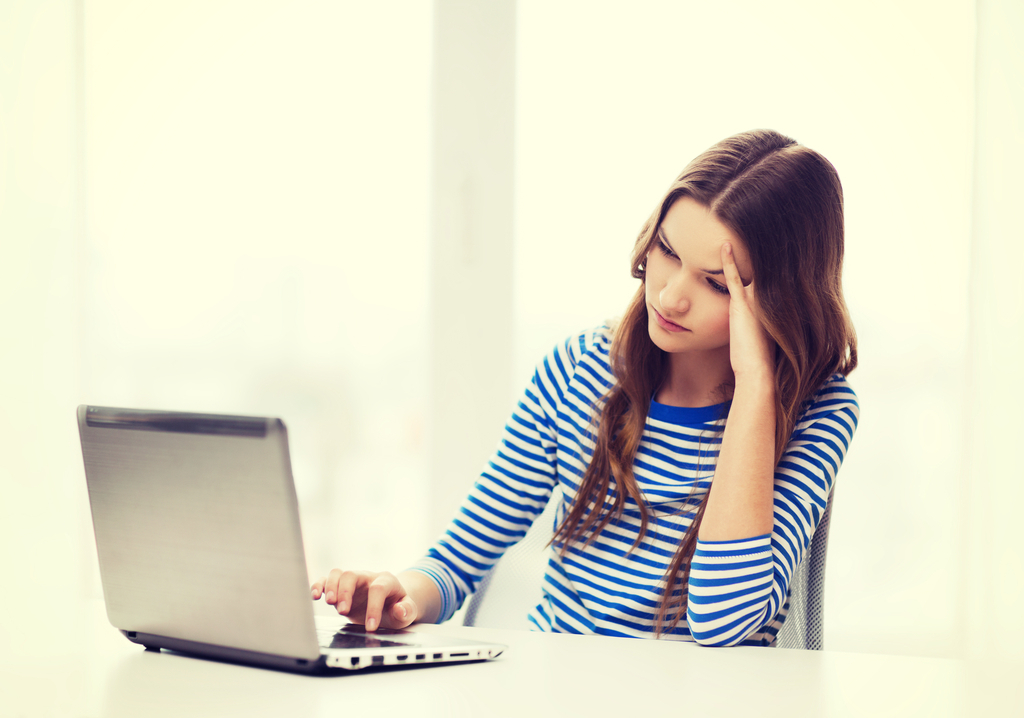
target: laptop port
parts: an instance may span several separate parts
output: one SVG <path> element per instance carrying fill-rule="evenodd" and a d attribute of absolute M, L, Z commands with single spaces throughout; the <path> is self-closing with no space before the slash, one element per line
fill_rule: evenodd
<path fill-rule="evenodd" d="M 435 660 L 439 660 L 443 658 L 443 654 L 441 653 L 434 653 L 433 655 L 433 659 Z"/>
<path fill-rule="evenodd" d="M 373 656 L 371 666 L 384 666 L 384 656 Z"/>
<path fill-rule="evenodd" d="M 424 654 L 416 654 L 415 659 L 416 661 L 420 661 L 425 660 L 426 655 Z"/>
<path fill-rule="evenodd" d="M 350 660 L 350 665 L 354 667 L 359 665 L 360 661 L 360 657 L 352 657 Z"/>
<path fill-rule="evenodd" d="M 397 661 L 402 662 L 406 661 L 408 657 L 407 655 L 400 655 L 396 657 Z"/>
<path fill-rule="evenodd" d="M 449 653 L 450 657 L 468 657 L 470 653 L 466 652 L 462 652 L 458 653 Z"/>

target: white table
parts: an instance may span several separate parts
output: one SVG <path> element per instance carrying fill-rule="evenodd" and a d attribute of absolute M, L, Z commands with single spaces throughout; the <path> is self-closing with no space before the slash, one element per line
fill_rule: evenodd
<path fill-rule="evenodd" d="M 749 648 L 712 649 L 676 642 L 542 634 L 446 626 L 419 626 L 415 630 L 453 633 L 508 644 L 507 654 L 492 662 L 323 677 L 297 675 L 146 651 L 126 640 L 107 623 L 101 602 L 95 601 L 80 610 L 80 619 L 62 629 L 68 640 L 66 650 L 54 646 L 55 661 L 7 656 L 0 668 L 0 716 L 234 716 L 254 718 L 265 716 L 403 716 L 513 716 L 520 718 L 659 715 L 788 717 L 803 716 L 962 716 L 1006 714 L 1020 697 L 1014 682 L 993 678 L 992 667 L 975 666 L 966 661 L 894 656 Z M 1014 666 L 1000 671 L 1023 678 Z"/>

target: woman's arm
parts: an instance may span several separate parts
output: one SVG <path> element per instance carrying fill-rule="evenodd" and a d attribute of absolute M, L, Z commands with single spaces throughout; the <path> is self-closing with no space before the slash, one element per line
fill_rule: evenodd
<path fill-rule="evenodd" d="M 773 523 L 773 474 L 775 454 L 775 383 L 771 341 L 753 310 L 753 283 L 743 286 L 732 255 L 729 243 L 723 246 L 722 257 L 725 276 L 730 293 L 730 357 L 735 378 L 735 388 L 708 501 L 698 535 L 703 541 L 721 541 L 741 539 L 770 534 Z"/>
<path fill-rule="evenodd" d="M 723 250 L 723 263 L 730 292 L 730 356 L 735 376 L 735 391 L 689 575 L 687 623 L 695 640 L 706 645 L 736 645 L 771 623 L 785 603 L 791 578 L 802 559 L 824 511 L 831 490 L 857 424 L 858 410 L 856 399 L 845 380 L 837 377 L 824 386 L 799 422 L 778 465 L 774 467 L 776 426 L 773 364 L 770 343 L 753 310 L 753 286 L 743 287 L 731 256 Z"/>
<path fill-rule="evenodd" d="M 716 469 L 705 511 L 698 533 L 699 539 L 706 541 L 724 541 L 748 538 L 771 533 L 773 522 L 773 469 L 775 450 L 775 387 L 762 383 L 743 383 L 737 382 L 721 445 Z"/>
<path fill-rule="evenodd" d="M 504 431 L 501 444 L 443 536 L 411 569 L 399 574 L 336 570 L 312 586 L 312 599 L 323 598 L 355 622 L 364 622 L 370 631 L 379 626 L 398 628 L 417 622 L 440 622 L 448 619 L 507 548 L 521 539 L 544 507 L 557 480 L 556 456 L 557 434 L 554 420 L 579 356 L 592 348 L 596 337 L 589 332 L 564 343 L 543 359 Z"/>
<path fill-rule="evenodd" d="M 745 539 L 718 541 L 698 540 L 689 576 L 687 622 L 694 639 L 703 645 L 735 645 L 741 643 L 773 621 L 785 603 L 794 572 L 803 559 L 827 505 L 828 498 L 857 426 L 859 410 L 855 394 L 842 376 L 835 376 L 818 392 L 801 418 L 774 473 L 773 523 L 770 533 Z M 762 639 L 766 644 L 772 638 L 767 635 Z"/>
<path fill-rule="evenodd" d="M 556 419 L 561 408 L 569 401 L 566 392 L 581 356 L 594 348 L 596 335 L 589 332 L 577 336 L 557 347 L 539 365 L 506 427 L 498 449 L 445 533 L 411 570 L 424 572 L 434 583 L 440 595 L 439 622 L 450 618 L 487 572 L 509 547 L 520 541 L 543 510 L 558 479 L 558 434 Z"/>

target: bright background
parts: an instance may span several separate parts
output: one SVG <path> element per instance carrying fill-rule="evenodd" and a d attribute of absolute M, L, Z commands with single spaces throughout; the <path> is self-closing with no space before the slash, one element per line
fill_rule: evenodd
<path fill-rule="evenodd" d="M 79 403 L 282 416 L 288 424 L 311 573 L 337 565 L 397 570 L 414 560 L 442 528 L 426 507 L 441 486 L 430 467 L 431 362 L 468 347 L 443 346 L 431 356 L 431 225 L 432 98 L 433 12 L 426 0 L 382 3 L 265 0 L 17 2 L 0 1 L 0 398 L 0 543 L 5 571 L 0 613 L 0 657 L 44 650 L 27 615 L 74 615 L 78 602 L 101 594 L 73 410 Z M 722 137 L 759 126 L 781 130 L 830 158 L 844 182 L 847 214 L 846 295 L 859 334 L 861 367 L 850 377 L 862 405 L 861 425 L 839 480 L 828 562 L 827 646 L 836 650 L 958 657 L 998 629 L 998 650 L 1019 653 L 1024 569 L 1011 532 L 1023 474 L 1012 457 L 1019 391 L 1000 372 L 1019 353 L 1024 301 L 1012 271 L 1022 263 L 1019 221 L 1008 213 L 1014 168 L 998 159 L 1021 151 L 1019 65 L 1011 39 L 1024 25 L 1013 3 L 929 2 L 662 2 L 609 3 L 518 0 L 515 36 L 514 261 L 502 269 L 510 278 L 512 372 L 494 374 L 481 364 L 478 380 L 508 388 L 494 415 L 506 413 L 539 357 L 567 335 L 620 314 L 636 285 L 627 268 L 633 239 L 669 184 L 691 158 Z M 495 421 L 489 444 L 465 447 L 475 466 L 485 461 L 502 426 Z M 466 295 L 467 308 L 491 298 Z"/>

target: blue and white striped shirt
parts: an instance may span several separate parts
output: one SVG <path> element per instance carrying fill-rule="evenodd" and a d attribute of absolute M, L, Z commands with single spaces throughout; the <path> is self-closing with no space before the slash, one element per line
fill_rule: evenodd
<path fill-rule="evenodd" d="M 542 361 L 506 427 L 501 444 L 444 535 L 414 567 L 435 581 L 442 599 L 441 620 L 448 620 L 507 548 L 521 539 L 545 506 L 556 483 L 562 492 L 556 527 L 572 503 L 593 449 L 591 415 L 615 380 L 609 365 L 612 331 L 604 327 L 569 338 Z M 649 511 L 647 536 L 631 551 L 640 528 L 639 506 L 627 497 L 622 516 L 608 525 L 586 550 L 574 545 L 563 558 L 550 547 L 542 600 L 528 616 L 536 630 L 652 638 L 666 571 L 681 539 L 712 482 L 728 405 L 694 408 L 673 407 L 652 401 L 633 470 Z M 773 533 L 741 540 L 698 542 L 691 567 L 687 614 L 668 638 L 712 645 L 772 645 L 783 621 L 789 583 L 812 538 L 858 421 L 857 398 L 844 377 L 836 374 L 817 392 L 800 418 L 775 473 Z"/>

